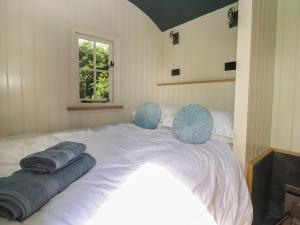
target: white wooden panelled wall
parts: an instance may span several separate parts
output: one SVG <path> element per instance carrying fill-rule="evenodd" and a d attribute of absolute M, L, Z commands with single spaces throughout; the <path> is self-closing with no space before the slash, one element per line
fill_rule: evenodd
<path fill-rule="evenodd" d="M 0 0 L 0 136 L 6 136 L 32 132 L 50 132 L 72 128 L 105 125 L 129 121 L 131 111 L 139 104 L 146 101 L 156 101 L 168 103 L 183 104 L 198 102 L 210 107 L 232 109 L 233 103 L 234 84 L 202 85 L 192 85 L 177 87 L 157 87 L 158 81 L 162 81 L 170 75 L 169 70 L 165 75 L 162 71 L 162 56 L 165 49 L 170 48 L 170 43 L 165 43 L 167 33 L 161 33 L 151 20 L 147 16 L 126 0 Z M 94 29 L 119 36 L 121 40 L 121 85 L 120 89 L 121 101 L 125 108 L 119 111 L 102 111 L 69 113 L 66 109 L 70 103 L 71 95 L 70 79 L 75 75 L 70 73 L 71 26 L 76 25 Z M 199 34 L 203 34 L 199 41 L 207 44 L 207 48 L 199 53 L 199 58 L 210 53 L 210 45 L 218 45 L 226 54 L 219 54 L 215 57 L 217 62 L 234 59 L 236 37 L 234 29 L 230 31 L 226 23 L 226 10 L 220 10 L 203 17 L 197 22 L 185 25 L 194 29 L 199 29 Z M 212 62 L 208 68 L 199 68 L 199 76 L 219 76 L 223 77 L 228 76 L 220 70 L 223 64 L 218 66 L 219 73 L 215 71 Z M 183 42 L 187 39 L 196 42 L 184 31 L 181 37 Z M 208 41 L 213 34 L 217 43 Z M 210 30 L 204 27 L 206 23 L 210 24 Z M 185 29 L 183 24 L 179 29 Z M 208 31 L 207 36 L 202 31 Z M 196 72 L 191 76 L 197 76 Z"/>
<path fill-rule="evenodd" d="M 160 32 L 150 19 L 126 0 L 0 0 L 0 101 L 1 105 L 0 112 L 0 136 L 16 135 L 27 132 L 48 132 L 77 127 L 96 126 L 124 121 L 126 112 L 134 106 L 146 100 L 152 100 L 159 68 L 160 56 Z M 73 76 L 70 71 L 71 26 L 75 25 L 94 28 L 100 31 L 117 35 L 121 38 L 121 96 L 125 109 L 120 111 L 108 111 L 69 113 L 66 109 L 70 102 L 70 80 Z"/>
<path fill-rule="evenodd" d="M 159 82 L 187 81 L 191 80 L 212 79 L 223 79 L 235 77 L 235 71 L 224 71 L 224 62 L 236 61 L 237 35 L 237 28 L 229 28 L 227 18 L 228 9 L 234 6 L 237 10 L 237 4 L 233 4 L 228 6 L 168 30 L 163 33 L 163 59 L 162 72 L 159 78 Z M 219 108 L 233 111 L 234 103 L 235 82 L 231 83 L 201 84 L 163 87 L 164 91 L 164 96 L 162 101 L 166 101 L 179 102 L 180 104 L 193 103 L 199 103 L 211 108 Z M 177 45 L 172 45 L 169 36 L 171 30 L 180 33 L 180 43 Z M 170 76 L 172 69 L 181 68 L 181 75 L 174 77 Z"/>
<path fill-rule="evenodd" d="M 272 146 L 300 152 L 300 0 L 278 0 L 277 41 L 274 92 L 273 116 L 272 131 Z"/>
<path fill-rule="evenodd" d="M 246 162 L 254 158 L 269 147 L 271 142 L 272 107 L 275 59 L 276 29 L 277 1 L 271 0 L 239 0 L 240 14 L 238 40 L 238 49 L 237 58 L 238 64 L 237 71 L 235 113 L 235 132 L 236 136 L 235 140 L 234 149 L 244 167 Z"/>
<path fill-rule="evenodd" d="M 247 134 L 247 153 L 246 160 L 251 160 L 270 147 L 271 139 L 272 112 L 274 77 L 275 56 L 276 40 L 276 27 L 277 5 L 277 1 L 271 0 L 255 0 L 253 6 L 252 46 L 251 55 L 251 63 L 249 93 L 249 101 L 248 122 L 249 124 Z"/>

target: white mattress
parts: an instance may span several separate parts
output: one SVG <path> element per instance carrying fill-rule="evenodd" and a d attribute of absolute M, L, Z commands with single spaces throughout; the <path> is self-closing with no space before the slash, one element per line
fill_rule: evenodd
<path fill-rule="evenodd" d="M 15 225 L 117 225 L 121 224 L 140 225 L 225 225 L 250 225 L 252 221 L 252 208 L 244 177 L 238 162 L 232 151 L 231 146 L 225 143 L 210 141 L 201 145 L 191 145 L 182 143 L 175 139 L 168 130 L 145 130 L 130 124 L 122 124 L 114 126 L 108 126 L 102 129 L 70 131 L 47 135 L 6 140 L 0 140 L 0 176 L 4 176 L 19 168 L 18 163 L 23 156 L 43 149 L 64 140 L 81 142 L 87 144 L 87 151 L 96 158 L 97 164 L 89 173 L 82 177 L 54 198 L 37 212 L 22 223 L 10 222 L 0 218 L 0 224 Z"/>

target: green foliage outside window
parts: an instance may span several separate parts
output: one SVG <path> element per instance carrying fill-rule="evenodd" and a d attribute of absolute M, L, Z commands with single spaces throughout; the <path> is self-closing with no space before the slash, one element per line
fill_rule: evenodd
<path fill-rule="evenodd" d="M 109 67 L 109 46 L 105 44 L 95 43 L 91 41 L 80 39 L 79 42 L 79 56 L 80 78 L 80 98 L 83 99 L 99 100 L 104 101 L 109 101 L 109 71 L 108 73 Z M 95 65 L 94 62 L 94 43 L 95 45 Z"/>

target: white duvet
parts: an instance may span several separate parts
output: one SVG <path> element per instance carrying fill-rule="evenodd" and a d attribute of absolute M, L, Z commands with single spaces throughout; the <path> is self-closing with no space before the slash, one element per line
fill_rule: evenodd
<path fill-rule="evenodd" d="M 81 142 L 87 144 L 87 152 L 96 158 L 97 164 L 91 171 L 71 185 L 64 191 L 56 196 L 36 213 L 21 223 L 15 222 L 9 222 L 0 218 L 0 224 L 17 225 L 141 225 L 250 225 L 252 221 L 252 208 L 244 177 L 238 162 L 233 153 L 230 145 L 212 140 L 200 145 L 191 145 L 182 143 L 173 137 L 169 130 L 145 130 L 130 124 L 121 124 L 100 129 L 72 131 L 33 137 L 26 137 L 0 141 L 0 176 L 4 176 L 19 168 L 18 163 L 21 158 L 33 152 L 40 151 L 61 141 L 65 140 Z"/>

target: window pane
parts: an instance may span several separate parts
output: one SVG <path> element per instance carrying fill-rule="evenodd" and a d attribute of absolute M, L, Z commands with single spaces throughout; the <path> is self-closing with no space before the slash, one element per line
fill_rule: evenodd
<path fill-rule="evenodd" d="M 107 44 L 96 42 L 96 68 L 99 70 L 108 70 L 109 68 L 109 45 Z"/>
<path fill-rule="evenodd" d="M 97 72 L 96 81 L 95 88 L 96 86 L 95 92 L 94 99 L 106 102 L 109 102 L 109 73 L 107 72 Z"/>
<path fill-rule="evenodd" d="M 80 99 L 92 99 L 92 98 L 94 94 L 94 75 L 93 71 L 87 70 L 81 70 L 80 73 Z"/>
<path fill-rule="evenodd" d="M 79 46 L 79 67 L 82 68 L 89 69 L 93 69 L 94 65 L 93 54 L 93 43 L 94 42 L 82 39 L 81 39 L 78 40 Z"/>

